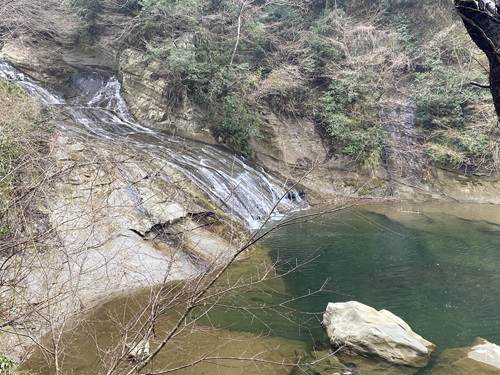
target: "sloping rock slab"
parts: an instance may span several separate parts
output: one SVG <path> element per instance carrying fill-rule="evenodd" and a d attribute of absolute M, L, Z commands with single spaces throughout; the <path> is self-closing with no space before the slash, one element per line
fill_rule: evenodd
<path fill-rule="evenodd" d="M 500 346 L 497 345 L 480 338 L 476 338 L 470 347 L 458 348 L 445 350 L 438 358 L 436 365 L 432 369 L 432 374 L 439 375 L 500 375 Z"/>
<path fill-rule="evenodd" d="M 386 310 L 377 311 L 371 307 L 355 301 L 340 303 L 329 303 L 323 318 L 323 323 L 330 341 L 335 347 L 344 347 L 348 350 L 357 354 L 370 357 L 377 357 L 394 364 L 416 367 L 422 367 L 426 365 L 435 346 L 431 343 L 412 331 L 408 324 L 400 318 Z"/>

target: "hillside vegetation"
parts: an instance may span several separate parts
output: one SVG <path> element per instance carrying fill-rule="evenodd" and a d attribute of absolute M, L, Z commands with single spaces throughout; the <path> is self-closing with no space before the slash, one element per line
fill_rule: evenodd
<path fill-rule="evenodd" d="M 203 110 L 204 121 L 218 140 L 245 156 L 253 157 L 253 145 L 264 137 L 259 124 L 263 110 L 271 110 L 282 118 L 307 118 L 314 121 L 332 154 L 348 156 L 359 165 L 373 169 L 381 163 L 380 156 L 387 139 L 381 117 L 381 105 L 408 99 L 416 108 L 419 143 L 416 147 L 419 155 L 443 166 L 476 171 L 496 171 L 499 165 L 498 132 L 488 90 L 471 85 L 470 81 L 487 82 L 484 58 L 468 37 L 450 1 L 366 0 L 336 1 L 332 0 L 288 1 L 243 0 L 51 0 L 44 6 L 34 5 L 22 20 L 2 17 L 0 33 L 4 38 L 25 34 L 23 40 L 38 44 L 48 41 L 67 45 L 92 40 L 111 21 L 112 14 L 127 15 L 129 20 L 123 32 L 115 37 L 113 43 L 121 49 L 132 46 L 145 52 L 146 62 L 158 62 L 158 77 L 168 77 L 173 83 L 167 95 L 172 103 L 180 105 L 186 96 Z M 28 4 L 22 0 L 9 2 L 17 17 Z"/>
<path fill-rule="evenodd" d="M 252 156 L 252 141 L 260 141 L 259 117 L 262 108 L 269 108 L 281 117 L 312 118 L 331 147 L 332 154 L 346 154 L 362 166 L 375 167 L 380 163 L 380 155 L 386 139 L 380 117 L 381 104 L 408 98 L 416 107 L 418 132 L 421 137 L 419 148 L 428 159 L 439 164 L 458 168 L 494 170 L 498 168 L 498 152 L 496 119 L 492 112 L 488 90 L 471 85 L 471 81 L 483 82 L 487 80 L 483 57 L 470 41 L 448 1 L 284 1 L 266 1 L 142 0 L 123 4 L 135 17 L 124 42 L 144 49 L 149 59 L 161 61 L 161 74 L 169 75 L 176 83 L 176 91 L 169 93 L 173 100 L 181 101 L 185 93 L 205 110 L 205 114 L 214 134 L 227 145 L 247 156 Z M 95 4 L 80 0 L 80 6 Z"/>

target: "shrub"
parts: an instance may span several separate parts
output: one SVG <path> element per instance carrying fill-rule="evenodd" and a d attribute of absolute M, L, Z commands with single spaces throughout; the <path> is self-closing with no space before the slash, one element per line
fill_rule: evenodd
<path fill-rule="evenodd" d="M 183 85 L 187 87 L 190 93 L 194 96 L 198 103 L 205 104 L 213 98 L 217 99 L 223 92 L 223 81 L 220 76 L 220 67 L 216 64 L 211 62 L 203 49 L 191 47 L 185 48 L 176 48 L 171 50 L 167 60 L 170 68 L 180 76 Z"/>
<path fill-rule="evenodd" d="M 198 12 L 201 2 L 194 0 L 141 0 L 140 5 L 141 9 L 139 13 L 137 21 L 140 26 L 140 30 L 142 38 L 147 41 L 169 39 L 174 35 L 178 35 L 184 31 L 192 31 L 198 23 Z"/>
<path fill-rule="evenodd" d="M 481 125 L 472 124 L 459 130 L 453 129 L 442 131 L 435 131 L 431 133 L 430 138 L 424 149 L 427 156 L 434 161 L 443 164 L 451 164 L 457 168 L 465 167 L 472 171 L 481 168 L 488 170 L 494 170 L 498 169 L 499 153 L 497 140 L 499 135 L 497 128 L 489 129 Z"/>
<path fill-rule="evenodd" d="M 399 35 L 400 42 L 401 42 L 405 50 L 412 59 L 418 56 L 420 49 L 418 41 L 415 35 L 411 30 L 408 20 L 404 13 L 396 13 L 390 20 L 390 24 L 396 29 Z"/>
<path fill-rule="evenodd" d="M 432 142 L 425 145 L 424 150 L 425 155 L 432 160 L 441 164 L 451 164 L 456 167 L 459 168 L 467 161 L 464 154 L 448 146 L 443 144 L 435 143 Z"/>
<path fill-rule="evenodd" d="M 343 11 L 335 10 L 334 11 L 326 12 L 312 24 L 311 29 L 303 33 L 305 52 L 301 65 L 305 72 L 315 77 L 325 76 L 330 74 L 330 66 L 333 64 L 344 64 L 345 62 L 347 47 L 344 42 L 344 37 L 350 21 Z"/>
<path fill-rule="evenodd" d="M 460 128 L 473 120 L 474 113 L 471 106 L 474 100 L 480 97 L 479 89 L 472 86 L 468 83 L 473 80 L 482 80 L 477 78 L 477 73 L 463 72 L 447 67 L 441 63 L 440 59 L 433 59 L 425 64 L 430 68 L 427 72 L 416 73 L 414 88 L 414 92 L 412 98 L 417 107 L 417 123 L 421 126 L 427 129 L 437 129 Z"/>
<path fill-rule="evenodd" d="M 79 16 L 89 22 L 93 22 L 97 17 L 101 9 L 100 0 L 62 0 L 62 2 L 70 5 L 77 8 Z"/>
<path fill-rule="evenodd" d="M 0 355 L 0 375 L 7 375 L 11 374 L 13 369 L 15 366 L 15 362 L 2 355 Z"/>
<path fill-rule="evenodd" d="M 258 123 L 256 115 L 252 113 L 247 103 L 242 99 L 234 95 L 229 95 L 224 98 L 223 105 L 223 114 L 222 119 L 216 127 L 214 131 L 216 136 L 221 138 L 224 143 L 236 151 L 247 157 L 251 157 L 253 153 L 250 143 L 251 140 L 259 136 Z"/>
<path fill-rule="evenodd" d="M 377 164 L 383 141 L 383 134 L 379 124 L 375 97 L 376 91 L 368 85 L 364 85 L 359 77 L 354 76 L 334 80 L 321 99 L 320 104 L 319 122 L 324 128 L 325 132 L 335 143 L 339 152 L 350 156 L 358 163 L 365 166 L 373 166 Z"/>

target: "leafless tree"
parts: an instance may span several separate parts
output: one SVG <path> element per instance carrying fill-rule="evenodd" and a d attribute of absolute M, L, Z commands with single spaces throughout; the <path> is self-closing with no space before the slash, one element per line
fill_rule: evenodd
<path fill-rule="evenodd" d="M 63 5 L 57 0 L 49 0 L 45 2 L 41 2 L 24 0 L 6 0 L 0 8 L 0 39 L 7 40 L 12 39 L 31 44 L 42 44 L 48 40 L 59 44 L 72 42 L 75 34 L 81 26 L 79 21 L 68 7 Z"/>

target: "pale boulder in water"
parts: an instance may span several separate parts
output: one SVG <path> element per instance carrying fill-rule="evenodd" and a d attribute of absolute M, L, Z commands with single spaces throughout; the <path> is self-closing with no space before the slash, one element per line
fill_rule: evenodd
<path fill-rule="evenodd" d="M 413 332 L 407 323 L 392 313 L 386 310 L 378 311 L 371 307 L 355 301 L 341 303 L 329 303 L 323 318 L 323 323 L 330 341 L 335 347 L 343 347 L 347 350 L 363 356 L 374 356 L 394 364 L 416 367 L 424 367 L 430 359 L 431 352 L 435 349 L 435 345 Z"/>
<path fill-rule="evenodd" d="M 437 359 L 437 363 L 432 370 L 432 374 L 441 375 L 500 375 L 500 346 L 481 338 L 476 338 L 470 347 L 456 348 L 444 350 Z"/>
<path fill-rule="evenodd" d="M 495 367 L 500 370 L 500 346 L 496 345 L 485 340 L 481 343 L 477 343 L 472 347 L 470 352 L 468 353 L 467 357 L 478 362 L 484 363 L 489 365 Z"/>

